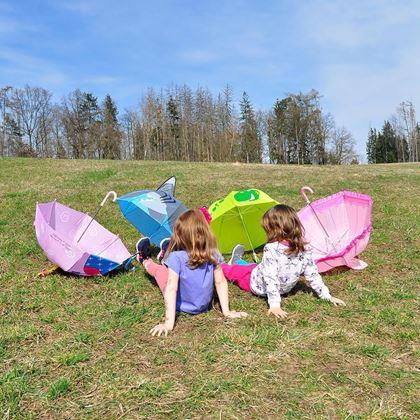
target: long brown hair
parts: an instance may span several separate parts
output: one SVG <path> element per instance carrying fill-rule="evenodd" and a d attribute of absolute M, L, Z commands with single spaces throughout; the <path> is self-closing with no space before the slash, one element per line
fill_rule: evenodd
<path fill-rule="evenodd" d="M 180 215 L 174 226 L 172 236 L 167 250 L 166 255 L 173 251 L 185 250 L 189 256 L 189 267 L 195 268 L 207 262 L 216 265 L 218 264 L 216 257 L 219 252 L 217 248 L 216 238 L 212 232 L 206 219 L 201 211 L 197 209 L 187 211 Z"/>
<path fill-rule="evenodd" d="M 295 210 L 287 205 L 278 204 L 265 213 L 262 220 L 262 226 L 266 233 L 268 242 L 275 242 L 288 241 L 289 245 L 289 249 L 286 253 L 290 255 L 295 255 L 305 250 L 305 242 L 303 238 L 303 234 L 304 230 L 302 225 Z"/>

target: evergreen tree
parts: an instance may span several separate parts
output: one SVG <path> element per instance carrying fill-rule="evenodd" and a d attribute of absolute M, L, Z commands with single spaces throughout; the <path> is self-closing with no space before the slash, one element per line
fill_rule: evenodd
<path fill-rule="evenodd" d="M 274 105 L 273 111 L 268 121 L 268 140 L 269 158 L 270 162 L 278 164 L 287 163 L 287 124 L 286 115 L 288 103 L 287 98 L 282 100 L 277 100 Z"/>
<path fill-rule="evenodd" d="M 169 128 L 169 143 L 170 147 L 169 154 L 169 159 L 174 160 L 180 159 L 182 153 L 181 148 L 180 136 L 181 132 L 180 120 L 181 120 L 176 101 L 171 94 L 167 103 L 167 112 Z"/>
<path fill-rule="evenodd" d="M 239 157 L 242 162 L 261 162 L 262 158 L 262 146 L 261 139 L 259 135 L 257 125 L 253 108 L 249 98 L 246 92 L 244 92 L 240 105 L 241 114 L 240 119 L 240 138 Z"/>
<path fill-rule="evenodd" d="M 81 116 L 82 130 L 84 131 L 83 136 L 83 154 L 87 154 L 88 158 L 96 157 L 101 158 L 103 157 L 100 143 L 101 139 L 100 133 L 101 117 L 101 110 L 99 106 L 97 97 L 88 92 L 83 92 L 82 95 L 80 108 Z"/>
<path fill-rule="evenodd" d="M 119 159 L 121 154 L 121 145 L 122 135 L 117 116 L 118 113 L 116 105 L 108 93 L 105 97 L 102 108 L 102 120 L 101 153 L 101 157 L 108 159 Z"/>
<path fill-rule="evenodd" d="M 377 163 L 376 160 L 376 156 L 377 138 L 377 134 L 376 129 L 374 129 L 370 128 L 368 136 L 368 138 L 366 146 L 366 151 L 367 155 L 368 163 L 372 164 Z"/>
<path fill-rule="evenodd" d="M 398 154 L 397 145 L 398 139 L 396 134 L 392 126 L 389 121 L 385 121 L 381 131 L 378 135 L 377 139 L 376 154 L 376 163 L 390 163 L 397 162 L 397 158 Z"/>

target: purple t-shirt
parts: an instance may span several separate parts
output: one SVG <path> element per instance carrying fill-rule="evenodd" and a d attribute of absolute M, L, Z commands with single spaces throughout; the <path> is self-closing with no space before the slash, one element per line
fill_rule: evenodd
<path fill-rule="evenodd" d="M 179 281 L 176 305 L 176 310 L 193 314 L 198 314 L 207 311 L 210 306 L 214 289 L 214 265 L 210 263 L 205 263 L 198 267 L 193 269 L 188 266 L 189 257 L 186 251 L 172 251 L 164 261 L 165 265 L 179 275 Z M 216 259 L 219 263 L 223 261 L 223 258 L 220 254 Z"/>

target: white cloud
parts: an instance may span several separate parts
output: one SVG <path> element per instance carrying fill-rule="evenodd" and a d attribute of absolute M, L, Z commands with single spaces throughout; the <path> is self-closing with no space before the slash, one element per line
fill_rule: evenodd
<path fill-rule="evenodd" d="M 420 66 L 420 48 L 413 48 L 400 54 L 394 63 L 386 67 L 373 70 L 358 63 L 352 64 L 333 65 L 324 69 L 322 90 L 333 111 L 335 117 L 338 122 L 345 125 L 352 130 L 359 144 L 359 148 L 363 150 L 369 126 L 380 127 L 385 119 L 389 118 L 401 101 L 411 99 L 420 112 L 420 100 L 419 96 L 420 82 L 419 70 Z"/>
<path fill-rule="evenodd" d="M 8 48 L 2 48 L 0 51 L 0 60 L 2 63 L 0 70 L 1 79 L 6 83 L 14 85 L 24 85 L 26 84 L 37 85 L 42 87 L 53 88 L 64 84 L 69 81 L 67 75 L 50 62 L 34 56 Z"/>
<path fill-rule="evenodd" d="M 364 154 L 367 133 L 370 126 L 379 128 L 385 119 L 389 118 L 400 102 L 407 99 L 412 100 L 420 113 L 420 27 L 418 23 L 420 16 L 420 1 L 399 1 L 333 2 L 317 0 L 298 9 L 298 15 L 305 33 L 299 41 L 313 51 L 319 88 L 323 96 L 328 109 L 334 116 L 338 125 L 345 125 L 354 135 L 357 141 L 359 152 Z"/>
<path fill-rule="evenodd" d="M 374 47 L 388 39 L 392 41 L 395 35 L 395 30 L 410 23 L 417 25 L 420 17 L 420 4 L 417 0 L 411 1 L 383 1 L 379 0 L 359 1 L 336 1 L 316 0 L 312 2 L 303 2 L 298 4 L 297 13 L 306 39 L 320 45 L 327 44 L 331 47 L 349 48 Z"/>

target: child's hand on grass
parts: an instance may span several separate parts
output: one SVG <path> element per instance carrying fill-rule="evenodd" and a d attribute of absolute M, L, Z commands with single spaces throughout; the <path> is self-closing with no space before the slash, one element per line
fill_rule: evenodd
<path fill-rule="evenodd" d="M 275 307 L 277 308 L 270 308 L 268 311 L 268 315 L 273 315 L 277 318 L 285 319 L 287 317 L 288 313 L 283 310 L 279 307 Z"/>
<path fill-rule="evenodd" d="M 245 312 L 233 311 L 229 310 L 228 312 L 224 313 L 224 316 L 227 318 L 233 319 L 236 318 L 243 318 L 248 316 L 249 315 Z"/>
<path fill-rule="evenodd" d="M 342 300 L 338 298 L 336 298 L 331 296 L 330 302 L 335 306 L 346 306 L 346 303 Z"/>
<path fill-rule="evenodd" d="M 159 324 L 154 327 L 150 330 L 151 335 L 154 336 L 160 336 L 164 334 L 166 338 L 166 336 L 169 334 L 167 333 L 173 329 L 173 328 L 168 325 L 164 323 L 163 324 Z"/>

